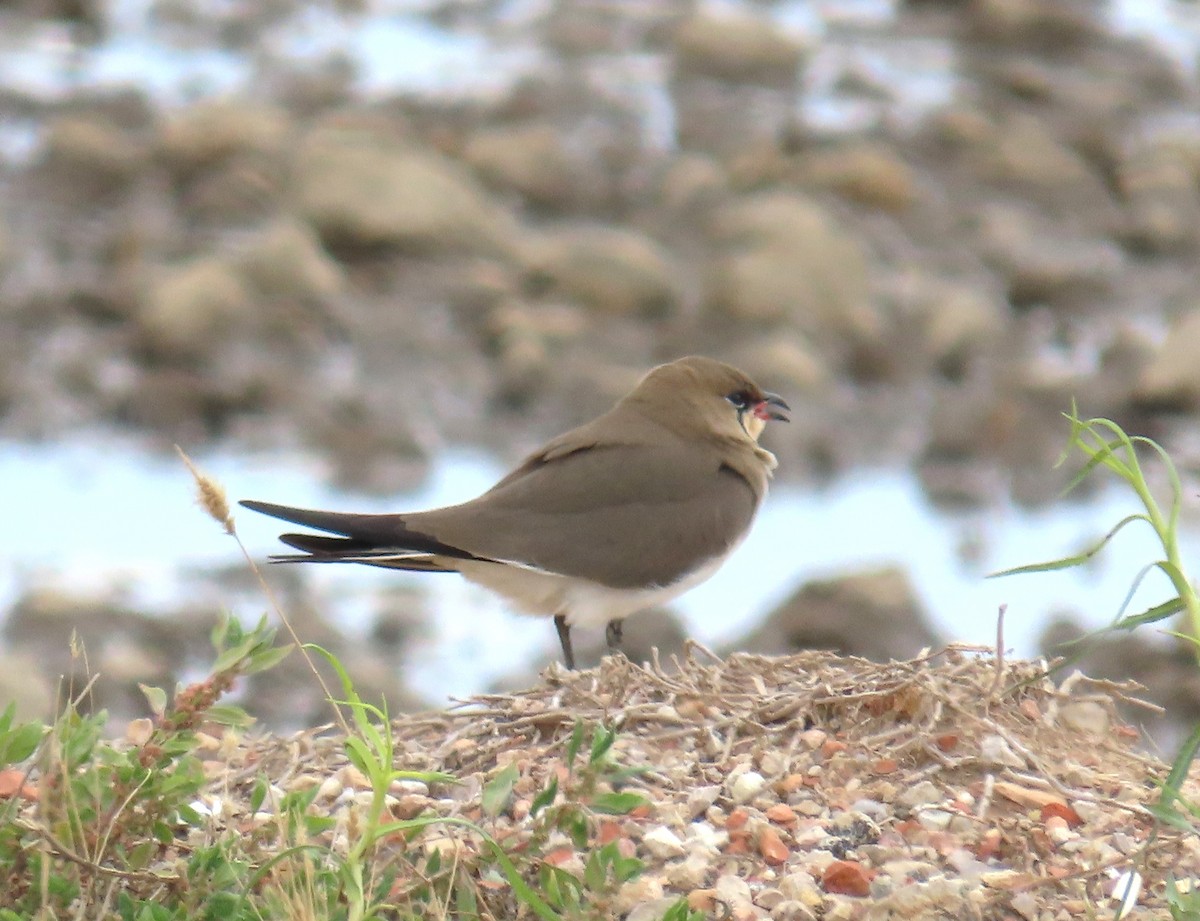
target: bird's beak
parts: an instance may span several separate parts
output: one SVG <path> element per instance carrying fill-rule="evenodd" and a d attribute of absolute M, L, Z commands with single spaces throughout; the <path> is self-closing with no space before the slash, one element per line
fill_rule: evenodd
<path fill-rule="evenodd" d="M 762 401 L 755 405 L 753 410 L 755 417 L 764 422 L 771 420 L 789 422 L 790 418 L 787 414 L 790 410 L 789 405 L 776 393 L 766 392 Z"/>

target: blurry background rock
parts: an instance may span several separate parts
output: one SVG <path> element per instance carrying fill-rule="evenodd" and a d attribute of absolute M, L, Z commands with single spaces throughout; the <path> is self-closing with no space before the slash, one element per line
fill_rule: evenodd
<path fill-rule="evenodd" d="M 532 444 L 601 410 L 649 365 L 691 351 L 727 356 L 790 396 L 797 424 L 773 435 L 782 481 L 823 484 L 847 470 L 913 468 L 932 504 L 971 509 L 1007 498 L 1034 507 L 1054 498 L 1070 473 L 1054 466 L 1070 401 L 1165 443 L 1187 472 L 1199 468 L 1196 292 L 1200 262 L 1200 141 L 1194 5 L 1167 0 L 1151 22 L 1119 4 L 1017 2 L 859 4 L 630 2 L 567 0 L 545 5 L 330 3 L 187 5 L 47 2 L 8 3 L 0 12 L 0 439 L 10 445 L 117 429 L 141 446 L 304 451 L 321 459 L 326 482 L 384 497 L 420 482 L 446 445 L 468 445 L 513 460 Z M 204 654 L 214 609 L 148 612 L 50 587 L 12 601 L 5 629 L 8 656 L 35 656 L 50 683 L 78 666 L 64 658 L 71 625 L 82 632 L 94 667 L 168 684 Z M 886 659 L 937 642 L 900 570 L 809 585 L 730 649 L 777 651 L 811 643 Z M 338 647 L 400 701 L 410 692 L 384 676 L 412 634 L 381 601 L 375 646 L 364 629 Z"/>

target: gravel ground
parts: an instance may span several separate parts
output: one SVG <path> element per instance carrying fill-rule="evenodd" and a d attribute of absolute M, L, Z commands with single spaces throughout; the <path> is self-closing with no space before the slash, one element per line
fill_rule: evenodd
<path fill-rule="evenodd" d="M 643 667 L 612 657 L 595 669 L 572 673 L 551 666 L 536 687 L 518 694 L 477 696 L 445 711 L 402 718 L 395 723 L 400 768 L 452 772 L 461 782 L 441 789 L 412 781 L 396 782 L 389 805 L 397 819 L 432 813 L 469 819 L 514 847 L 529 833 L 531 801 L 553 774 L 564 777 L 563 753 L 576 720 L 609 724 L 619 731 L 613 752 L 620 764 L 651 768 L 631 785 L 651 802 L 631 815 L 599 819 L 598 837 L 647 862 L 644 874 L 621 887 L 613 907 L 622 918 L 650 921 L 681 895 L 710 917 L 740 919 L 1021 918 L 1116 917 L 1115 888 L 1134 877 L 1142 889 L 1126 918 L 1165 918 L 1168 877 L 1185 882 L 1200 877 L 1200 836 L 1157 826 L 1149 811 L 1170 766 L 1135 749 L 1139 731 L 1117 719 L 1116 700 L 1135 701 L 1136 688 L 1071 675 L 1057 687 L 1044 677 L 1045 662 L 1003 662 L 983 649 L 960 647 L 889 665 L 810 652 L 783 658 L 739 655 L 723 660 L 692 644 L 683 660 Z M 202 804 L 216 826 L 247 827 L 270 816 L 253 815 L 248 801 L 256 777 L 265 769 L 277 794 L 319 786 L 315 806 L 337 820 L 327 834 L 335 849 L 353 827 L 355 806 L 370 784 L 345 758 L 337 733 L 327 726 L 288 737 L 206 738 L 204 758 L 212 784 Z M 460 826 L 435 826 L 407 846 L 442 849 L 468 861 L 481 845 L 476 833 Z M 490 779 L 511 763 L 520 769 L 511 800 L 498 816 L 485 815 L 480 796 Z M 545 858 L 566 869 L 583 865 L 566 838 L 546 845 Z M 1200 797 L 1195 770 L 1183 791 L 1193 801 Z"/>

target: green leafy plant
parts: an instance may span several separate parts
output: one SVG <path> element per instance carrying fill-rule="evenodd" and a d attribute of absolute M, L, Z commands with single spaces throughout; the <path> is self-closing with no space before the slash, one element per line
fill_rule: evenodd
<path fill-rule="evenodd" d="M 1106 547 L 1127 525 L 1143 521 L 1153 530 L 1165 556 L 1144 566 L 1137 574 L 1109 630 L 1131 630 L 1182 614 L 1183 628 L 1165 632 L 1192 645 L 1200 662 L 1200 598 L 1184 566 L 1177 530 L 1183 502 L 1183 490 L 1177 470 L 1165 449 L 1148 437 L 1128 435 L 1116 422 L 1102 418 L 1081 419 L 1075 405 L 1065 416 L 1071 425 L 1067 447 L 1059 459 L 1060 465 L 1076 450 L 1084 456 L 1084 463 L 1063 492 L 1069 492 L 1095 472 L 1104 468 L 1133 490 L 1144 510 L 1123 517 L 1100 541 L 1082 553 L 1050 561 L 1011 568 L 994 574 L 998 576 L 1054 571 L 1082 565 Z M 1181 793 L 1189 768 L 1200 751 L 1200 726 L 1196 727 L 1178 752 L 1152 811 L 1163 824 L 1193 831 L 1200 816 L 1200 809 L 1184 800 Z M 1133 597 L 1147 575 L 1156 570 L 1165 574 L 1175 594 L 1171 599 L 1134 614 L 1126 613 Z M 1170 501 L 1165 510 L 1153 494 L 1138 456 L 1139 446 L 1153 453 L 1165 469 L 1171 493 Z"/>
<path fill-rule="evenodd" d="M 186 860 L 174 850 L 179 826 L 200 827 L 205 821 L 195 804 L 206 780 L 195 751 L 200 723 L 243 726 L 251 721 L 243 709 L 218 702 L 239 678 L 274 666 L 289 650 L 274 645 L 274 630 L 263 621 L 249 631 L 227 617 L 212 632 L 217 657 L 208 679 L 179 688 L 171 698 L 159 688 L 143 687 L 154 719 L 140 721 L 131 744 L 117 745 L 102 737 L 107 713 L 83 714 L 71 700 L 50 728 L 29 724 L 13 727 L 11 707 L 0 718 L 0 748 L 8 764 L 33 759 L 29 770 L 37 775 L 38 807 L 32 817 L 15 820 L 16 801 L 7 804 L 0 832 L 0 879 L 9 909 L 29 914 L 65 912 L 72 903 L 114 904 L 121 917 L 173 918 L 210 916 L 214 904 L 228 901 L 228 893 L 208 875 L 215 868 L 226 878 L 225 861 L 214 862 L 198 851 Z M 135 881 L 151 888 L 182 886 L 183 898 L 170 910 L 156 899 L 140 900 L 128 891 L 114 891 L 114 880 Z"/>
<path fill-rule="evenodd" d="M 1073 405 L 1071 412 L 1065 415 L 1071 425 L 1068 444 L 1058 462 L 1061 466 L 1075 449 L 1084 455 L 1085 463 L 1063 492 L 1068 493 L 1101 467 L 1108 470 L 1129 486 L 1143 506 L 1143 511 L 1125 516 L 1095 544 L 1081 553 L 1050 561 L 1020 566 L 995 573 L 995 577 L 1066 569 L 1084 564 L 1106 547 L 1125 527 L 1136 522 L 1144 522 L 1150 526 L 1164 551 L 1164 558 L 1148 564 L 1138 573 L 1110 629 L 1131 630 L 1139 626 L 1164 620 L 1182 612 L 1185 620 L 1185 631 L 1172 633 L 1195 646 L 1197 657 L 1200 662 L 1200 598 L 1185 570 L 1178 538 L 1178 525 L 1182 504 L 1182 487 L 1176 468 L 1164 448 L 1145 436 L 1128 436 L 1116 422 L 1102 418 L 1081 419 Z M 1137 614 L 1126 614 L 1126 610 L 1145 577 L 1156 569 L 1166 575 L 1176 596 Z M 1171 491 L 1171 500 L 1165 511 L 1154 496 L 1144 474 L 1137 451 L 1142 445 L 1157 455 L 1167 473 Z"/>
<path fill-rule="evenodd" d="M 1173 921 L 1200 921 L 1200 889 L 1194 888 L 1184 888 L 1183 883 L 1170 874 L 1165 881 L 1165 897 L 1170 914 Z"/>
<path fill-rule="evenodd" d="M 577 720 L 563 752 L 567 778 L 561 785 L 555 773 L 532 801 L 529 814 L 535 821 L 527 848 L 530 853 L 542 853 L 555 831 L 565 835 L 576 849 L 586 853 L 581 876 L 545 861 L 538 870 L 539 887 L 549 905 L 569 918 L 604 918 L 610 916 L 609 902 L 621 885 L 640 875 L 645 865 L 635 857 L 622 855 L 616 840 L 587 850 L 594 836 L 595 815 L 625 815 L 647 802 L 640 794 L 619 790 L 622 784 L 645 769 L 620 766 L 611 755 L 617 733 L 608 726 L 596 726 L 585 749 L 585 727 Z M 502 803 L 516 776 L 511 768 L 501 772 L 484 792 L 484 808 Z"/>

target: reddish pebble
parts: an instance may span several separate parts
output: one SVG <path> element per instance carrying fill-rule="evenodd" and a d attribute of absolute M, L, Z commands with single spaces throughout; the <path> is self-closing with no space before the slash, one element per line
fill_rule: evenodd
<path fill-rule="evenodd" d="M 1019 706 L 1019 711 L 1030 720 L 1035 721 L 1040 721 L 1042 715 L 1038 705 L 1033 699 L 1024 699 Z"/>
<path fill-rule="evenodd" d="M 880 775 L 885 775 L 893 773 L 898 769 L 898 764 L 896 760 L 891 758 L 885 758 L 879 760 L 874 763 L 873 768 L 874 773 Z"/>
<path fill-rule="evenodd" d="M 870 890 L 870 877 L 862 865 L 855 861 L 838 860 L 832 863 L 827 867 L 822 877 L 822 885 L 825 890 L 830 893 L 864 897 L 868 895 Z"/>
<path fill-rule="evenodd" d="M 957 747 L 959 740 L 958 734 L 948 733 L 936 737 L 935 743 L 941 752 L 949 752 L 953 750 Z"/>
<path fill-rule="evenodd" d="M 607 844 L 621 837 L 622 831 L 620 823 L 613 821 L 603 821 L 600 825 L 597 836 L 598 843 L 602 845 Z"/>
<path fill-rule="evenodd" d="M 828 740 L 821 746 L 821 753 L 823 758 L 828 759 L 835 754 L 843 751 L 847 748 L 846 743 L 838 740 Z"/>
<path fill-rule="evenodd" d="M 975 849 L 975 856 L 979 859 L 984 861 L 995 856 L 999 853 L 1002 838 L 1000 830 L 992 827 L 982 836 Z"/>
<path fill-rule="evenodd" d="M 786 795 L 804 786 L 806 781 L 805 775 L 793 773 L 786 776 L 775 785 L 776 792 L 782 795 Z"/>
<path fill-rule="evenodd" d="M 759 833 L 758 846 L 759 852 L 767 864 L 773 866 L 779 866 L 785 863 L 789 855 L 789 851 L 777 832 L 770 825 L 764 825 Z"/>
<path fill-rule="evenodd" d="M 709 912 L 715 907 L 716 901 L 716 890 L 711 888 L 705 889 L 695 889 L 688 893 L 686 899 L 688 906 L 692 911 Z"/>
<path fill-rule="evenodd" d="M 745 809 L 738 808 L 732 811 L 728 816 L 726 820 L 725 826 L 728 831 L 735 831 L 744 827 L 748 821 L 749 815 Z"/>
<path fill-rule="evenodd" d="M 766 817 L 771 821 L 783 825 L 789 825 L 797 822 L 797 815 L 791 807 L 785 804 L 781 803 L 772 806 L 767 809 L 765 813 Z"/>
<path fill-rule="evenodd" d="M 12 769 L 0 771 L 0 799 L 8 799 L 18 795 L 26 801 L 34 801 L 38 799 L 38 793 L 37 788 L 26 782 L 27 775 L 24 771 Z"/>
<path fill-rule="evenodd" d="M 574 849 L 569 847 L 562 847 L 549 852 L 543 857 L 544 862 L 553 866 L 559 866 L 571 860 L 575 854 Z"/>
<path fill-rule="evenodd" d="M 1043 823 L 1054 817 L 1063 819 L 1069 827 L 1074 828 L 1079 826 L 1083 821 L 1077 812 L 1070 806 L 1059 802 L 1051 802 L 1044 805 L 1041 810 L 1040 816 Z"/>
<path fill-rule="evenodd" d="M 750 852 L 750 849 L 745 832 L 731 836 L 729 841 L 723 849 L 723 853 L 730 855 L 746 854 Z"/>

